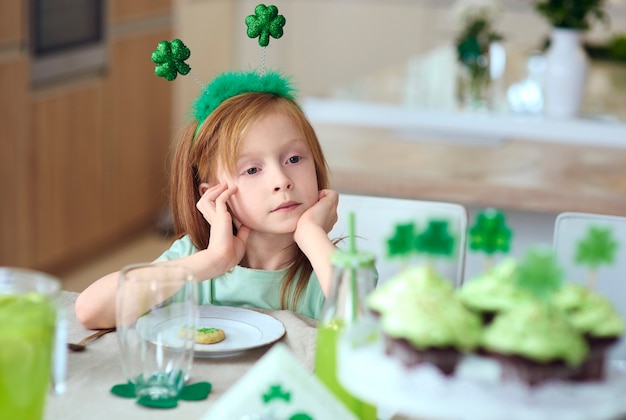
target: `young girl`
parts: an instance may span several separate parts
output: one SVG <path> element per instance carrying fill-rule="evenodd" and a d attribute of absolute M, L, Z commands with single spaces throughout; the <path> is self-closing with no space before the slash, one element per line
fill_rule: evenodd
<path fill-rule="evenodd" d="M 172 177 L 172 208 L 178 240 L 153 263 L 169 262 L 190 267 L 200 282 L 200 304 L 208 304 L 290 310 L 308 317 L 317 318 L 330 288 L 332 269 L 329 256 L 336 248 L 327 235 L 337 220 L 338 194 L 328 188 L 328 168 L 315 132 L 294 99 L 288 81 L 275 73 L 261 75 L 253 73 L 220 75 L 207 88 L 196 104 L 196 120 L 187 127 L 176 149 Z M 96 281 L 81 293 L 76 302 L 75 310 L 79 321 L 87 328 L 95 329 L 115 326 L 115 301 L 118 273 L 112 273 Z M 228 93 L 219 93 L 221 84 L 228 86 Z"/>

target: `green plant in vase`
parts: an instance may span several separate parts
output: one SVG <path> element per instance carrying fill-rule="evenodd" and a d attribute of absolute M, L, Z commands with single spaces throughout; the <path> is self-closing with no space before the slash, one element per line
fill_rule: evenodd
<path fill-rule="evenodd" d="M 564 119 L 578 117 L 584 95 L 587 80 L 588 66 L 587 54 L 582 46 L 581 37 L 582 33 L 590 28 L 594 22 L 598 21 L 608 23 L 608 16 L 605 11 L 605 0 L 531 0 L 534 10 L 548 21 L 552 28 L 550 35 L 550 42 L 546 54 L 546 69 L 544 79 L 545 115 L 552 118 Z"/>
<path fill-rule="evenodd" d="M 608 16 L 604 9 L 606 0 L 532 0 L 534 9 L 550 23 L 552 27 L 559 28 L 564 28 L 580 30 L 585 30 L 589 29 L 594 21 L 604 22 L 608 22 Z"/>
<path fill-rule="evenodd" d="M 618 248 L 618 244 L 612 235 L 612 231 L 608 227 L 590 226 L 586 235 L 577 245 L 575 260 L 578 264 L 588 266 L 588 276 L 587 287 L 591 290 L 595 290 L 597 282 L 597 271 L 599 266 L 604 264 L 611 265 L 614 261 L 615 255 Z"/>
<path fill-rule="evenodd" d="M 457 80 L 457 96 L 460 103 L 464 108 L 477 109 L 490 108 L 490 101 L 491 75 L 489 65 L 489 50 L 492 43 L 503 39 L 502 35 L 495 31 L 493 23 L 500 11 L 496 1 L 463 0 L 456 3 L 455 10 L 462 28 L 455 41 L 457 60 L 459 64 L 459 76 Z"/>

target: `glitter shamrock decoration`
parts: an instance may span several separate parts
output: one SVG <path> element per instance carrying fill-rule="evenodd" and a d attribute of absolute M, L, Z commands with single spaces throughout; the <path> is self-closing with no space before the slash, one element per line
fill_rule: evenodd
<path fill-rule="evenodd" d="M 589 289 L 594 290 L 597 282 L 597 270 L 600 265 L 604 264 L 609 265 L 613 263 L 618 246 L 618 244 L 612 235 L 612 231 L 607 227 L 593 226 L 589 226 L 587 234 L 577 245 L 577 250 L 575 258 L 576 263 L 589 267 L 588 285 Z"/>
<path fill-rule="evenodd" d="M 558 263 L 553 251 L 549 248 L 535 247 L 531 247 L 528 251 L 518 267 L 517 278 L 517 283 L 519 287 L 528 291 L 544 301 L 548 301 L 550 297 L 555 292 L 561 287 L 563 274 L 562 270 Z"/>
<path fill-rule="evenodd" d="M 152 61 L 156 64 L 155 69 L 155 74 L 160 77 L 164 77 L 167 81 L 172 81 L 176 79 L 178 72 L 182 75 L 187 75 L 192 68 L 184 62 L 190 57 L 190 50 L 180 39 L 175 39 L 170 42 L 166 41 L 161 41 L 153 52 L 151 57 Z"/>
<path fill-rule="evenodd" d="M 283 15 L 278 15 L 278 9 L 275 5 L 265 6 L 264 4 L 260 4 L 255 7 L 255 14 L 246 17 L 245 22 L 248 28 L 247 33 L 248 37 L 253 38 L 260 37 L 258 42 L 261 47 L 268 47 L 270 40 L 270 36 L 278 40 L 283 34 L 283 27 L 287 21 Z"/>
<path fill-rule="evenodd" d="M 477 214 L 476 221 L 474 225 L 469 229 L 469 246 L 472 251 L 482 251 L 487 255 L 486 260 L 486 265 L 489 269 L 492 264 L 493 254 L 498 252 L 507 253 L 510 248 L 510 244 L 512 236 L 512 231 L 507 224 L 505 215 L 502 211 L 495 209 L 485 209 Z"/>

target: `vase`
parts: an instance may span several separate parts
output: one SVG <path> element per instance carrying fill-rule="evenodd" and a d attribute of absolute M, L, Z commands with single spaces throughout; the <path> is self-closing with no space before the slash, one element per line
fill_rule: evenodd
<path fill-rule="evenodd" d="M 491 109 L 491 78 L 489 68 L 489 54 L 480 54 L 482 55 L 468 57 L 458 61 L 456 94 L 458 103 L 461 109 L 471 111 L 485 111 Z"/>
<path fill-rule="evenodd" d="M 545 117 L 565 119 L 576 117 L 579 113 L 587 79 L 588 63 L 587 56 L 580 43 L 580 31 L 575 29 L 553 28 L 550 39 L 550 45 L 546 54 L 546 70 L 544 84 L 545 105 L 544 110 Z"/>

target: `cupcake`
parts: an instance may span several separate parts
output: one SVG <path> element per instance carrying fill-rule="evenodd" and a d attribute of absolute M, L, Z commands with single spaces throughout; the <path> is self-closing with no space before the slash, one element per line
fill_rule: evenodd
<path fill-rule="evenodd" d="M 398 302 L 407 300 L 410 301 L 421 297 L 426 294 L 441 294 L 445 296 L 452 296 L 454 292 L 452 284 L 444 278 L 438 275 L 433 269 L 425 265 L 407 269 L 385 282 L 369 295 L 366 302 L 371 311 L 378 316 L 390 310 L 394 310 Z"/>
<path fill-rule="evenodd" d="M 513 258 L 506 258 L 496 265 L 490 270 L 481 275 L 471 279 L 463 284 L 458 293 L 461 302 L 470 309 L 480 314 L 483 320 L 484 324 L 489 324 L 495 315 L 502 311 L 513 307 L 521 302 L 531 298 L 530 294 L 516 285 L 518 264 Z"/>
<path fill-rule="evenodd" d="M 568 320 L 574 328 L 582 334 L 586 340 L 590 350 L 587 358 L 580 368 L 574 379 L 583 381 L 604 379 L 605 373 L 605 362 L 607 354 L 611 347 L 617 343 L 625 328 L 624 321 L 612 304 L 607 298 L 596 293 L 581 285 L 569 283 L 561 288 L 555 295 L 552 302 L 557 308 L 563 310 Z"/>
<path fill-rule="evenodd" d="M 410 367 L 425 363 L 430 363 L 439 369 L 444 375 L 452 375 L 464 353 L 473 351 L 480 342 L 481 328 L 481 322 L 479 316 L 465 308 L 454 295 L 427 291 L 418 296 L 414 296 L 409 299 L 399 299 L 393 308 L 387 308 L 381 316 L 380 320 L 381 328 L 385 342 L 385 350 L 388 355 L 397 359 L 406 366 Z"/>
<path fill-rule="evenodd" d="M 525 302 L 498 314 L 490 325 L 485 328 L 482 337 L 482 346 L 489 356 L 495 358 L 502 364 L 504 380 L 516 380 L 532 386 L 554 379 L 570 379 L 577 371 L 588 355 L 588 346 L 584 338 L 569 322 L 564 312 L 545 302 L 537 300 Z"/>

